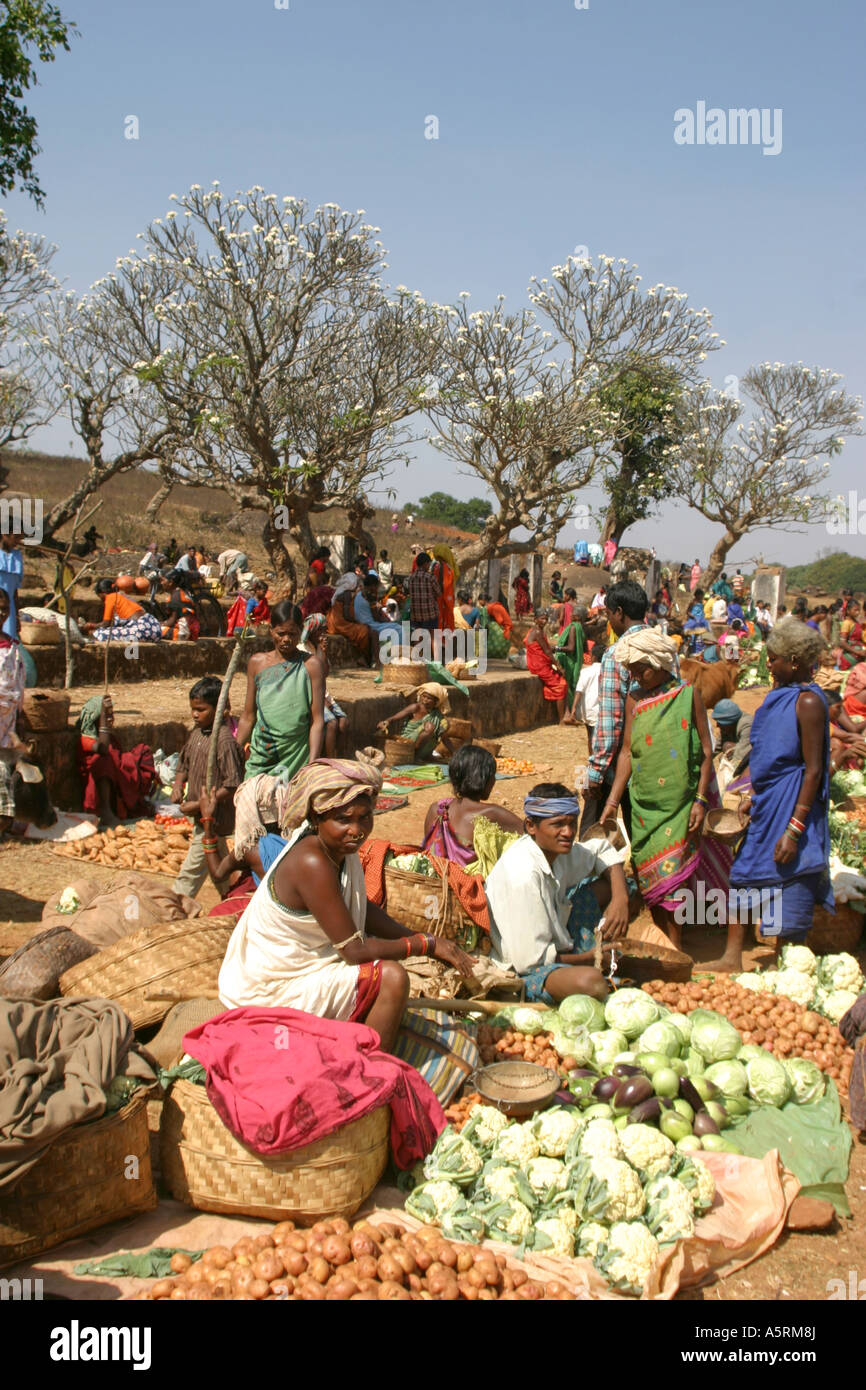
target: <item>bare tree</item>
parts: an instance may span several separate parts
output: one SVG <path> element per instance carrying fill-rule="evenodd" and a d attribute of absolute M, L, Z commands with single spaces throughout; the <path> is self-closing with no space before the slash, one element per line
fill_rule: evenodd
<path fill-rule="evenodd" d="M 860 435 L 861 401 L 838 387 L 842 378 L 826 369 L 811 369 L 801 364 L 762 363 L 740 378 L 740 390 L 754 408 L 748 418 L 742 401 L 714 390 L 706 382 L 683 398 L 683 438 L 672 473 L 678 495 L 703 516 L 725 528 L 712 551 L 702 582 L 709 586 L 719 577 L 729 551 L 748 533 L 762 527 L 797 530 L 805 524 L 826 520 L 829 499 L 824 489 L 831 458 L 842 450 L 845 435 Z"/>
<path fill-rule="evenodd" d="M 57 285 L 49 268 L 56 249 L 41 237 L 20 232 L 10 233 L 5 215 L 0 210 L 0 448 L 24 442 L 38 427 L 51 419 L 57 408 L 56 397 L 52 397 L 39 346 L 46 295 Z"/>

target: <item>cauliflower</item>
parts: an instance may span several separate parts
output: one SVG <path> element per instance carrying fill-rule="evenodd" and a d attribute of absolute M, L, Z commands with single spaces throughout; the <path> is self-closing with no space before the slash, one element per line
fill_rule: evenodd
<path fill-rule="evenodd" d="M 522 1171 L 510 1165 L 503 1164 L 485 1169 L 481 1182 L 485 1194 L 494 1200 L 515 1199 L 530 1207 L 534 1206 L 537 1200 L 535 1193 Z"/>
<path fill-rule="evenodd" d="M 647 1207 L 646 1222 L 660 1244 L 671 1243 L 694 1234 L 694 1202 L 691 1192 L 683 1183 L 674 1178 L 660 1177 L 648 1183 L 645 1192 Z"/>
<path fill-rule="evenodd" d="M 575 1232 L 577 1228 L 578 1222 L 577 1214 L 573 1208 L 564 1204 L 560 1204 L 556 1209 L 556 1218 L 566 1226 L 570 1231 Z"/>
<path fill-rule="evenodd" d="M 574 1253 L 574 1233 L 559 1217 L 547 1217 L 536 1222 L 532 1248 L 550 1254 L 572 1258 Z"/>
<path fill-rule="evenodd" d="M 828 1019 L 837 1024 L 848 1010 L 856 1003 L 859 996 L 848 989 L 838 989 L 827 994 L 822 1001 L 822 1010 Z"/>
<path fill-rule="evenodd" d="M 526 1167 L 526 1175 L 532 1188 L 543 1199 L 565 1189 L 567 1176 L 565 1165 L 558 1159 L 546 1157 L 539 1157 L 529 1161 Z"/>
<path fill-rule="evenodd" d="M 735 976 L 735 982 L 742 987 L 757 993 L 763 993 L 768 992 L 768 973 L 759 973 L 749 972 Z"/>
<path fill-rule="evenodd" d="M 577 1255 L 593 1260 L 605 1250 L 609 1233 L 608 1228 L 598 1222 L 589 1221 L 582 1224 L 579 1228 L 578 1233 Z"/>
<path fill-rule="evenodd" d="M 681 1154 L 675 1174 L 680 1183 L 688 1188 L 692 1196 L 695 1211 L 699 1213 L 711 1209 L 715 1196 L 715 1182 L 707 1167 L 691 1154 Z"/>
<path fill-rule="evenodd" d="M 493 1145 L 498 1135 L 509 1123 L 507 1117 L 495 1107 L 480 1105 L 472 1111 L 469 1120 L 461 1133 L 463 1138 L 482 1148 L 488 1148 Z"/>
<path fill-rule="evenodd" d="M 439 1224 L 442 1218 L 461 1198 L 461 1191 L 454 1183 L 447 1181 L 431 1181 L 416 1187 L 408 1196 L 405 1205 L 407 1212 L 417 1219 L 427 1224 Z"/>
<path fill-rule="evenodd" d="M 647 1227 L 641 1221 L 620 1221 L 613 1225 L 609 1233 L 607 1250 L 594 1258 L 596 1267 L 609 1283 L 625 1291 L 640 1294 L 647 1286 L 651 1274 L 659 1255 L 659 1244 Z"/>
<path fill-rule="evenodd" d="M 654 1178 L 668 1171 L 675 1148 L 673 1142 L 655 1128 L 646 1124 L 637 1123 L 625 1127 L 619 1134 L 620 1143 L 625 1157 L 634 1168 L 638 1169 L 644 1178 Z"/>
<path fill-rule="evenodd" d="M 604 1156 L 617 1159 L 622 1156 L 622 1148 L 620 1140 L 620 1134 L 611 1120 L 600 1118 L 589 1121 L 579 1140 L 578 1151 L 580 1156 L 593 1158 Z"/>
<path fill-rule="evenodd" d="M 510 1123 L 497 1134 L 494 1146 L 494 1155 L 523 1169 L 531 1159 L 539 1155 L 540 1147 L 530 1124 Z"/>
<path fill-rule="evenodd" d="M 845 990 L 859 993 L 863 987 L 863 979 L 856 958 L 845 952 L 837 954 L 824 956 L 820 961 L 818 967 L 819 982 L 829 991 L 841 991 Z"/>
<path fill-rule="evenodd" d="M 55 907 L 55 911 L 64 914 L 71 914 L 77 911 L 81 905 L 79 897 L 74 887 L 70 885 L 63 890 Z"/>
<path fill-rule="evenodd" d="M 483 1165 L 482 1157 L 467 1139 L 457 1133 L 449 1126 L 441 1134 L 432 1152 L 424 1161 L 424 1176 L 429 1181 L 449 1181 L 462 1185 L 468 1185 L 476 1178 Z"/>
<path fill-rule="evenodd" d="M 558 1158 L 564 1155 L 572 1136 L 585 1125 L 582 1117 L 573 1109 L 558 1107 L 543 1112 L 535 1118 L 531 1125 L 532 1131 L 538 1143 L 541 1155 Z"/>
<path fill-rule="evenodd" d="M 604 1202 L 604 1219 L 610 1222 L 633 1219 L 641 1216 L 645 1208 L 645 1198 L 638 1174 L 629 1164 L 618 1159 L 609 1157 L 594 1157 L 591 1161 L 591 1171 L 596 1197 Z"/>
<path fill-rule="evenodd" d="M 528 1207 L 518 1200 L 513 1198 L 504 1200 L 490 1211 L 488 1219 L 488 1228 L 491 1238 L 503 1240 L 515 1244 L 523 1244 L 532 1232 L 532 1216 Z"/>
<path fill-rule="evenodd" d="M 815 990 L 815 979 L 810 974 L 803 974 L 795 968 L 785 968 L 777 973 L 774 988 L 774 993 L 785 996 L 804 1008 L 810 1008 Z"/>
<path fill-rule="evenodd" d="M 814 975 L 817 964 L 817 956 L 806 946 L 789 943 L 783 949 L 781 955 L 781 963 L 784 971 L 794 970 L 805 975 Z"/>

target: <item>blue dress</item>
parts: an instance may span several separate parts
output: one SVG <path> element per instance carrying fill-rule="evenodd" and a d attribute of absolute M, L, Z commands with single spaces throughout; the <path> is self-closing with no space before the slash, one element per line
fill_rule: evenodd
<path fill-rule="evenodd" d="M 822 696 L 820 688 L 812 683 L 772 688 L 754 716 L 751 735 L 752 749 L 749 768 L 753 794 L 750 825 L 731 869 L 731 888 L 776 888 L 771 914 L 762 909 L 762 933 L 768 936 L 804 937 L 811 927 L 815 904 L 832 909 L 834 905 L 828 865 L 830 852 L 828 814 L 829 782 L 829 718 L 826 707 L 822 778 L 792 863 L 781 865 L 774 862 L 774 850 L 794 812 L 802 782 L 804 766 L 795 706 L 801 693 L 808 690 Z"/>
<path fill-rule="evenodd" d="M 9 550 L 0 547 L 0 587 L 8 593 L 10 605 L 10 615 L 3 625 L 3 632 L 15 640 L 18 636 L 18 623 L 16 605 L 16 593 L 21 583 L 23 570 L 23 559 L 21 550 L 17 548 Z"/>
<path fill-rule="evenodd" d="M 258 852 L 262 863 L 264 874 L 266 874 L 272 865 L 286 847 L 287 840 L 279 834 L 271 832 L 259 838 L 257 845 Z M 259 876 L 251 870 L 252 877 L 257 887 L 261 881 Z"/>

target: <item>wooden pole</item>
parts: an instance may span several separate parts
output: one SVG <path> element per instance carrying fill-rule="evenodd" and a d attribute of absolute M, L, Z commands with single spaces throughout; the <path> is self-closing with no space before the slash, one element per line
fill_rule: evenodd
<path fill-rule="evenodd" d="M 209 793 L 213 790 L 218 748 L 218 735 L 228 701 L 231 683 L 239 667 L 245 642 L 250 635 L 246 622 L 238 637 L 226 671 L 216 709 L 208 756 L 206 776 L 206 788 Z"/>

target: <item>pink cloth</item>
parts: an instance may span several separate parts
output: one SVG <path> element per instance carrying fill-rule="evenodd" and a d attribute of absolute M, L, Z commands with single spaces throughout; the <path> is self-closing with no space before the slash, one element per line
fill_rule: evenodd
<path fill-rule="evenodd" d="M 464 868 L 477 857 L 473 844 L 466 845 L 457 836 L 448 818 L 448 808 L 454 798 L 443 798 L 437 805 L 435 820 L 422 846 L 423 851 L 454 862 Z"/>
<path fill-rule="evenodd" d="M 429 1153 L 446 1123 L 444 1113 L 432 1090 L 412 1066 L 380 1050 L 378 1033 L 364 1025 L 324 1019 L 291 1009 L 247 1008 L 228 1011 L 190 1031 L 183 1039 L 184 1049 L 206 1067 L 208 1096 L 221 1119 L 238 1140 L 262 1155 L 277 1155 L 308 1145 L 387 1103 L 391 1108 L 391 1145 L 396 1165 L 406 1170 Z"/>

